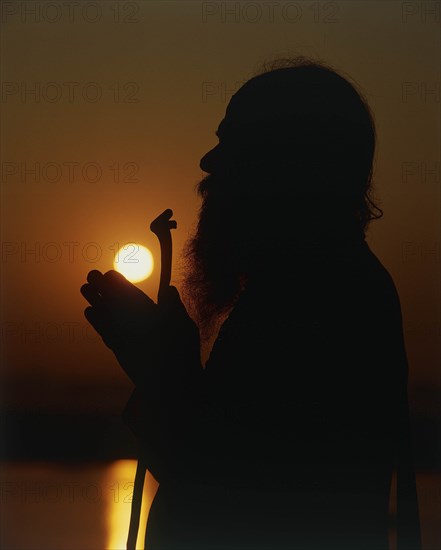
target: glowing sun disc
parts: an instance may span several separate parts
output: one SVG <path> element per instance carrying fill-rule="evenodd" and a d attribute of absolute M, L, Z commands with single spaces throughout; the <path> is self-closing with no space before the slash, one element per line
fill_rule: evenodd
<path fill-rule="evenodd" d="M 144 246 L 137 243 L 129 243 L 119 249 L 114 258 L 114 269 L 126 277 L 130 282 L 135 283 L 147 279 L 152 273 L 154 265 L 153 256 L 149 249 Z"/>

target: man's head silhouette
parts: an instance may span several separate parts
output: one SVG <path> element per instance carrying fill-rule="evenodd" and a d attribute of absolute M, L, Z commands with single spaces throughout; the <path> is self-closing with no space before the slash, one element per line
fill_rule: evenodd
<path fill-rule="evenodd" d="M 197 185 L 202 202 L 196 233 L 186 246 L 187 271 L 184 288 L 202 330 L 212 328 L 214 320 L 231 308 L 248 280 L 275 280 L 275 258 L 285 249 L 307 254 L 312 261 L 320 249 L 331 249 L 344 243 L 362 240 L 370 220 L 380 217 L 382 213 L 370 198 L 375 147 L 375 128 L 372 115 L 366 101 L 349 81 L 328 66 L 302 58 L 291 60 L 279 60 L 249 80 L 233 95 L 216 133 L 220 143 L 202 157 L 199 167 L 209 174 Z"/>

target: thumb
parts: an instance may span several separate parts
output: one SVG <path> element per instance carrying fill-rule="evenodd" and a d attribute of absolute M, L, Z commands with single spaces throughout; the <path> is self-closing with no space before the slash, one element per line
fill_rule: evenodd
<path fill-rule="evenodd" d="M 159 310 L 166 325 L 173 333 L 181 335 L 176 341 L 178 345 L 185 344 L 186 348 L 194 344 L 196 352 L 197 361 L 199 361 L 199 340 L 200 342 L 199 330 L 193 319 L 189 315 L 176 287 L 170 285 L 163 292 L 158 301 Z"/>
<path fill-rule="evenodd" d="M 175 286 L 168 286 L 159 294 L 158 301 L 158 305 L 163 311 L 167 313 L 173 311 L 175 315 L 178 314 L 180 315 L 185 314 L 186 318 L 188 315 L 186 309 L 181 299 L 179 292 Z"/>

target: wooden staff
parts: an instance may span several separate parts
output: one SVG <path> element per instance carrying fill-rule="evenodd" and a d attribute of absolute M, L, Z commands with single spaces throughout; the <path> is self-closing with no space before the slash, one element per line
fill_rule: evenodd
<path fill-rule="evenodd" d="M 177 228 L 177 221 L 169 219 L 174 215 L 172 209 L 167 209 L 150 223 L 150 230 L 159 238 L 161 258 L 161 270 L 158 294 L 158 304 L 161 302 L 165 292 L 170 285 L 172 261 L 172 246 L 171 229 Z M 142 501 L 143 489 L 147 465 L 147 461 L 140 450 L 136 471 L 132 501 L 130 522 L 126 550 L 136 550 L 136 543 L 138 534 Z"/>

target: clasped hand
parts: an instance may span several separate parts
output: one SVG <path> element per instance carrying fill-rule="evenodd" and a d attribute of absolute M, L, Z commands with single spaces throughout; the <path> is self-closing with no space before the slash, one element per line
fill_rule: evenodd
<path fill-rule="evenodd" d="M 158 304 L 114 269 L 103 274 L 94 269 L 87 275 L 87 283 L 81 287 L 81 293 L 90 305 L 84 312 L 86 318 L 100 335 L 105 343 L 114 353 L 122 368 L 136 385 L 143 385 L 165 374 L 174 377 L 177 384 L 180 376 L 184 376 L 189 367 L 200 367 L 199 342 L 199 331 L 187 312 L 175 287 L 169 286 Z"/>

